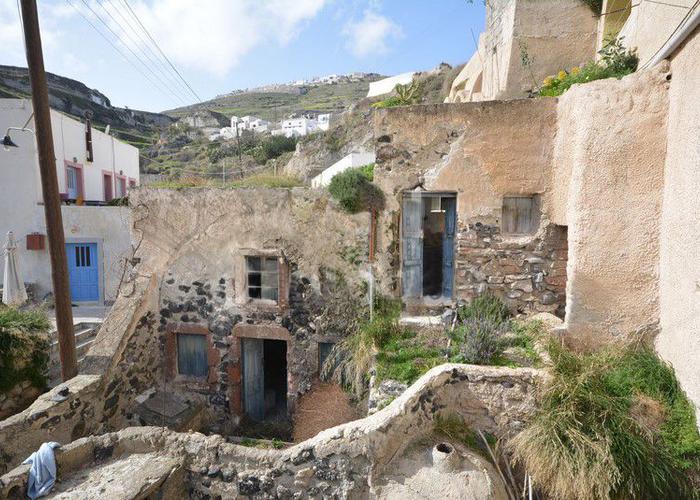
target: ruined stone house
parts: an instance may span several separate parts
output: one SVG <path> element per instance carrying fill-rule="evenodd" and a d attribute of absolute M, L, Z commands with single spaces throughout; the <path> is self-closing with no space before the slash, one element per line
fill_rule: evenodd
<path fill-rule="evenodd" d="M 625 337 L 655 334 L 658 353 L 673 364 L 679 380 L 697 408 L 700 397 L 695 367 L 700 356 L 700 300 L 698 296 L 698 179 L 700 107 L 686 105 L 700 101 L 696 66 L 700 33 L 696 26 L 679 44 L 666 48 L 669 61 L 619 80 L 603 80 L 573 87 L 563 97 L 456 103 L 377 110 L 374 115 L 375 181 L 384 193 L 386 205 L 378 220 L 374 274 L 378 291 L 403 299 L 407 314 L 428 314 L 489 291 L 505 298 L 513 309 L 525 313 L 549 310 L 565 318 L 558 332 L 571 340 L 595 344 Z M 21 413 L 0 422 L 0 455 L 9 468 L 49 438 L 63 442 L 146 423 L 176 428 L 185 419 L 193 426 L 225 433 L 249 419 L 265 420 L 288 414 L 308 387 L 329 347 L 344 335 L 324 313 L 324 306 L 343 281 L 351 288 L 364 281 L 370 233 L 368 214 L 349 216 L 339 211 L 321 190 L 165 190 L 141 189 L 131 196 L 135 267 L 76 378 L 66 383 L 68 399 L 54 400 L 55 390 Z M 386 470 L 407 450 L 418 431 L 443 410 L 457 411 L 474 424 L 502 436 L 519 430 L 534 405 L 535 371 L 446 365 L 433 370 L 387 408 L 370 417 L 329 430 L 284 452 L 245 452 L 224 442 L 222 437 L 187 436 L 161 431 L 150 440 L 147 430 L 129 430 L 99 438 L 89 437 L 70 446 L 66 454 L 124 453 L 172 447 L 173 458 L 201 467 L 215 460 L 239 468 L 234 491 L 216 482 L 215 487 L 237 492 L 310 491 L 365 497 L 380 490 Z M 212 488 L 209 474 L 181 464 L 191 488 Z"/>

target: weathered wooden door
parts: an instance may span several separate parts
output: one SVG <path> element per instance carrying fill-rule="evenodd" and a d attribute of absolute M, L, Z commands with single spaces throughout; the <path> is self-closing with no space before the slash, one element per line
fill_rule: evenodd
<path fill-rule="evenodd" d="M 402 218 L 402 285 L 404 298 L 420 298 L 422 295 L 423 273 L 423 199 L 420 192 L 406 192 L 403 197 Z"/>
<path fill-rule="evenodd" d="M 260 339 L 241 338 L 241 345 L 243 372 L 243 408 L 247 415 L 253 420 L 260 421 L 264 419 L 264 410 L 265 406 L 264 393 L 264 340 Z"/>
<path fill-rule="evenodd" d="M 452 197 L 444 197 L 442 200 L 442 207 L 445 212 L 445 223 L 443 237 L 443 264 L 442 275 L 443 279 L 442 290 L 442 297 L 451 298 L 453 294 L 454 270 L 454 257 L 456 214 L 456 198 Z"/>

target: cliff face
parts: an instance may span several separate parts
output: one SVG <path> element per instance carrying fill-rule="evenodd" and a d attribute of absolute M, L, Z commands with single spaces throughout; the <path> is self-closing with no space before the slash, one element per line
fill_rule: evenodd
<path fill-rule="evenodd" d="M 86 111 L 91 111 L 94 125 L 101 127 L 109 125 L 115 130 L 115 135 L 120 136 L 119 130 L 125 132 L 123 138 L 129 139 L 128 133 L 138 133 L 151 132 L 155 129 L 167 126 L 175 120 L 164 114 L 113 107 L 108 97 L 97 90 L 91 89 L 81 82 L 50 73 L 46 73 L 49 89 L 49 101 L 52 108 L 82 120 Z M 0 97 L 29 97 L 31 93 L 28 73 L 26 68 L 0 65 Z"/>

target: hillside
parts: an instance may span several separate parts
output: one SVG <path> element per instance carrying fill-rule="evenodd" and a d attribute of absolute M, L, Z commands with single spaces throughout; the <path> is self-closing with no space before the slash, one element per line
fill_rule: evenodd
<path fill-rule="evenodd" d="M 271 121 L 278 121 L 293 113 L 300 113 L 308 111 L 315 111 L 327 113 L 339 113 L 345 111 L 352 105 L 366 96 L 370 82 L 383 78 L 381 75 L 368 75 L 359 81 L 347 81 L 331 84 L 293 86 L 295 85 L 275 86 L 275 90 L 262 90 L 240 91 L 220 96 L 208 101 L 185 107 L 178 108 L 163 112 L 167 115 L 178 118 L 203 110 L 214 111 L 229 117 L 233 115 L 240 116 L 253 115 Z"/>
<path fill-rule="evenodd" d="M 94 125 L 100 129 L 109 124 L 113 135 L 138 147 L 150 145 L 156 140 L 158 132 L 173 123 L 174 119 L 164 114 L 121 108 L 112 106 L 108 97 L 97 90 L 91 89 L 81 82 L 47 72 L 47 79 L 49 90 L 49 101 L 52 108 L 82 120 L 86 111 L 91 111 Z M 26 68 L 0 65 L 0 98 L 29 98 L 31 93 L 28 73 Z"/>

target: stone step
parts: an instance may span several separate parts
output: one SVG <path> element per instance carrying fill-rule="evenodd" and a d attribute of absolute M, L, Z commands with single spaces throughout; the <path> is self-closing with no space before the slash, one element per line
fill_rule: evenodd
<path fill-rule="evenodd" d="M 89 327 L 78 330 L 75 334 L 75 338 L 76 344 L 83 342 L 96 336 L 98 328 L 96 327 Z M 53 340 L 51 344 L 52 350 L 58 350 L 58 340 Z"/>

